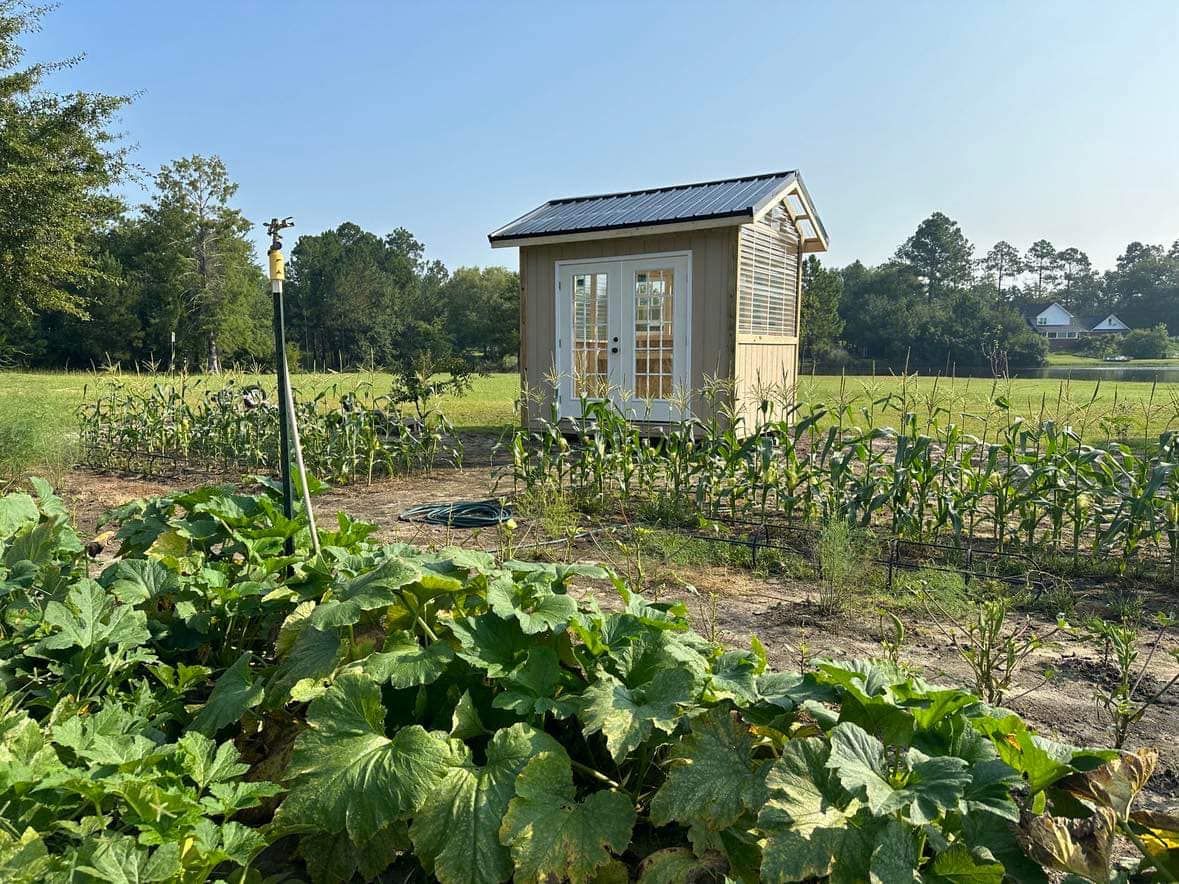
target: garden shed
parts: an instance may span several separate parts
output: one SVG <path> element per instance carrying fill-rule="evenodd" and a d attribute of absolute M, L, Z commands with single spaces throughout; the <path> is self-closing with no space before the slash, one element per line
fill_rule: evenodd
<path fill-rule="evenodd" d="M 739 409 L 755 407 L 759 391 L 769 386 L 790 390 L 797 379 L 802 256 L 827 249 L 828 237 L 798 172 L 791 171 L 634 191 L 551 200 L 488 235 L 492 247 L 518 247 L 521 286 L 520 365 L 522 385 L 542 396 L 528 401 L 522 419 L 529 426 L 549 417 L 554 399 L 561 418 L 579 418 L 582 400 L 609 397 L 633 420 L 651 428 L 691 415 L 704 420 L 713 415 L 701 391 L 715 379 L 731 381 Z"/>

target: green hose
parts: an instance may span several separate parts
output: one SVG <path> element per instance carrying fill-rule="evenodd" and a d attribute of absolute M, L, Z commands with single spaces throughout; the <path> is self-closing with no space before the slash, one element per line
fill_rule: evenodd
<path fill-rule="evenodd" d="M 460 528 L 474 528 L 489 527 L 509 520 L 512 514 L 510 505 L 506 505 L 495 499 L 474 501 L 461 501 L 450 503 L 422 504 L 411 507 L 400 513 L 398 518 L 403 521 L 416 522 Z"/>

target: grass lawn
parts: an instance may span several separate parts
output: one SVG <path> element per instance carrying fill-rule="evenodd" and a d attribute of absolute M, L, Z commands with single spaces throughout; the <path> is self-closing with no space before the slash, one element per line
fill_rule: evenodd
<path fill-rule="evenodd" d="M 875 424 L 895 425 L 899 418 L 899 394 L 923 420 L 934 415 L 963 424 L 969 432 L 978 432 L 997 398 L 1006 397 L 1013 411 L 1031 420 L 1051 419 L 1081 427 L 1085 438 L 1095 441 L 1123 436 L 1130 439 L 1153 438 L 1168 427 L 1179 427 L 1179 384 L 1019 379 L 1008 383 L 977 379 L 818 376 L 801 380 L 798 394 L 801 402 L 845 403 L 847 419 L 864 422 L 864 408 L 875 413 Z M 12 476 L 38 471 L 52 476 L 69 467 L 76 437 L 74 412 L 87 390 L 102 382 L 101 374 L 53 372 L 33 373 L 0 372 L 0 475 Z M 439 404 L 455 425 L 466 430 L 500 430 L 514 423 L 519 377 L 514 373 L 502 373 L 476 378 L 469 395 L 446 398 Z M 293 378 L 297 394 L 307 396 L 327 390 L 331 400 L 361 384 L 372 384 L 377 395 L 389 388 L 390 375 L 379 373 L 297 374 Z M 270 383 L 269 376 L 227 374 L 240 384 Z M 146 386 L 166 379 L 123 375 L 123 379 Z M 892 394 L 894 398 L 889 406 L 874 405 Z"/>

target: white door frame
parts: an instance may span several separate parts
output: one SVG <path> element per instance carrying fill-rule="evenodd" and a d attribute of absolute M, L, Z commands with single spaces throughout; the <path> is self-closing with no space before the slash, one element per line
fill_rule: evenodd
<path fill-rule="evenodd" d="M 657 423 L 682 419 L 690 408 L 691 348 L 692 250 L 646 253 L 596 258 L 554 261 L 555 360 L 558 380 L 556 393 L 559 417 L 581 417 L 581 402 L 573 393 L 572 360 L 572 278 L 575 273 L 608 273 L 609 356 L 608 369 L 613 401 L 632 420 Z M 673 304 L 673 380 L 676 390 L 675 400 L 642 400 L 634 397 L 635 274 L 644 269 L 668 268 L 674 269 L 676 277 Z"/>

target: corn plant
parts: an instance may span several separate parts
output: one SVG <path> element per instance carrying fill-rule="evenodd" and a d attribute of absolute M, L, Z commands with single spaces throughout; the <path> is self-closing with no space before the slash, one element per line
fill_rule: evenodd
<path fill-rule="evenodd" d="M 83 463 L 91 466 L 154 473 L 177 467 L 246 471 L 274 468 L 279 457 L 279 419 L 274 390 L 244 384 L 234 377 L 219 382 L 196 379 L 180 374 L 167 383 L 140 384 L 117 376 L 87 389 L 77 413 Z M 461 444 L 448 420 L 428 401 L 414 402 L 414 414 L 403 415 L 400 395 L 377 393 L 367 381 L 345 391 L 334 385 L 295 403 L 308 470 L 330 482 L 372 481 L 383 476 L 414 472 L 429 474 L 438 461 L 461 462 Z"/>

